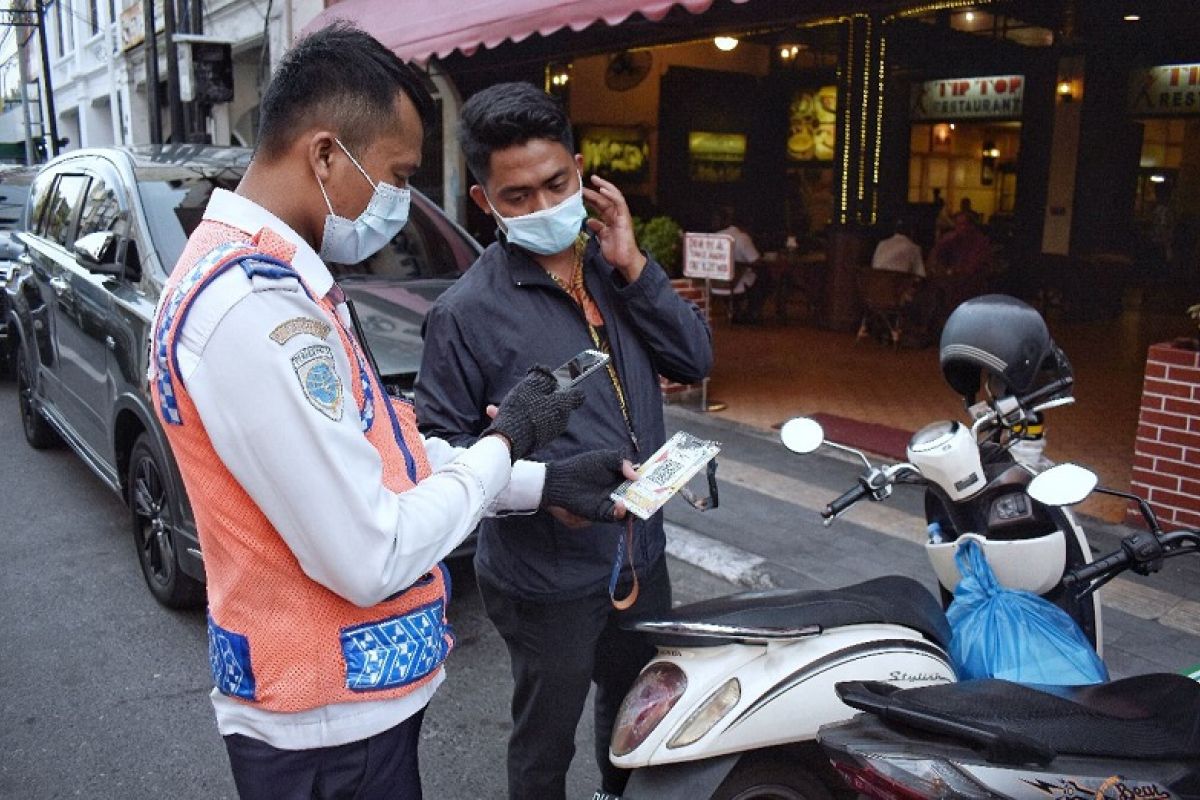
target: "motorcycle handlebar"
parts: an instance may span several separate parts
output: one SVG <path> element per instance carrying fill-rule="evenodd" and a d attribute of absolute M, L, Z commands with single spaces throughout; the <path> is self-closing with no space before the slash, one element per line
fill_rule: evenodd
<path fill-rule="evenodd" d="M 1096 578 L 1116 569 L 1127 565 L 1130 559 L 1129 554 L 1122 548 L 1106 557 L 1064 574 L 1062 581 L 1063 586 L 1070 587 L 1077 583 L 1089 583 Z"/>
<path fill-rule="evenodd" d="M 863 481 L 859 483 L 828 504 L 821 514 L 823 519 L 830 520 L 863 498 L 869 493 L 869 489 Z"/>

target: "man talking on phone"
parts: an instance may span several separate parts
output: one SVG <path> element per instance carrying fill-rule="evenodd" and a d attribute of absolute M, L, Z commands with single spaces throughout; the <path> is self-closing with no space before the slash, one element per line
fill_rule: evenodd
<path fill-rule="evenodd" d="M 423 432 L 465 446 L 490 425 L 485 409 L 517 384 L 529 363 L 561 365 L 585 349 L 602 350 L 612 359 L 578 384 L 585 398 L 562 436 L 531 455 L 546 464 L 546 495 L 570 476 L 555 464 L 568 457 L 573 470 L 582 469 L 583 453 L 600 450 L 590 467 L 613 472 L 623 457 L 639 462 L 655 452 L 666 440 L 658 375 L 686 384 L 700 381 L 712 367 L 711 333 L 700 311 L 675 293 L 663 268 L 637 246 L 626 201 L 615 185 L 594 175 L 585 182 L 567 117 L 557 102 L 529 83 L 505 83 L 480 91 L 463 106 L 460 135 L 468 166 L 476 182 L 469 191 L 474 202 L 497 222 L 499 239 L 434 306 L 426 319 L 424 356 L 416 387 L 416 405 Z M 595 755 L 603 778 L 597 798 L 619 798 L 628 774 L 608 763 L 608 743 L 618 704 L 654 650 L 637 636 L 619 629 L 621 622 L 667 612 L 671 603 L 661 514 L 644 521 L 585 523 L 566 509 L 551 508 L 532 515 L 485 520 L 480 529 L 475 566 L 486 611 L 508 646 L 515 685 L 507 766 L 510 798 L 563 799 L 577 726 L 591 683 L 595 682 Z"/>

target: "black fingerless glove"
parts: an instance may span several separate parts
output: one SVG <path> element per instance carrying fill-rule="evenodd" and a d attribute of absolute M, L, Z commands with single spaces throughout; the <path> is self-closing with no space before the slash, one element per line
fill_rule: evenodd
<path fill-rule="evenodd" d="M 544 446 L 565 431 L 570 413 L 582 404 L 584 397 L 579 389 L 559 390 L 558 383 L 548 368 L 538 365 L 530 368 L 525 378 L 512 389 L 500 404 L 498 415 L 482 435 L 494 433 L 502 435 L 509 441 L 513 462 Z"/>
<path fill-rule="evenodd" d="M 615 505 L 609 495 L 625 480 L 622 470 L 623 453 L 615 450 L 597 450 L 583 453 L 547 464 L 541 504 L 542 509 L 553 506 L 562 508 L 580 517 L 593 521 L 612 521 Z"/>

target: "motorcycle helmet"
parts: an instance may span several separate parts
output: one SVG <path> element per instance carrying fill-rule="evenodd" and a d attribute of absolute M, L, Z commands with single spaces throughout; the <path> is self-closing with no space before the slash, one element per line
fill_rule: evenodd
<path fill-rule="evenodd" d="M 982 384 L 987 385 L 995 395 L 1025 395 L 1049 381 L 1071 376 L 1071 367 L 1065 355 L 1052 339 L 1044 321 L 1035 308 L 1013 297 L 994 294 L 973 298 L 959 305 L 949 317 L 942 331 L 939 356 L 944 376 L 950 386 L 972 404 Z"/>

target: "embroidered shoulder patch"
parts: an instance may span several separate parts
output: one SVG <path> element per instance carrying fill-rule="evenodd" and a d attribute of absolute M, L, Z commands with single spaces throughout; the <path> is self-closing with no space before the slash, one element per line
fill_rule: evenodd
<path fill-rule="evenodd" d="M 307 400 L 317 409 L 334 421 L 340 421 L 343 411 L 343 387 L 336 370 L 332 349 L 325 345 L 312 345 L 302 349 L 292 356 L 292 365 Z"/>
<path fill-rule="evenodd" d="M 281 345 L 298 335 L 308 334 L 322 340 L 326 339 L 331 330 L 331 326 L 326 322 L 308 317 L 297 317 L 285 321 L 277 326 L 269 335 L 272 340 Z"/>

